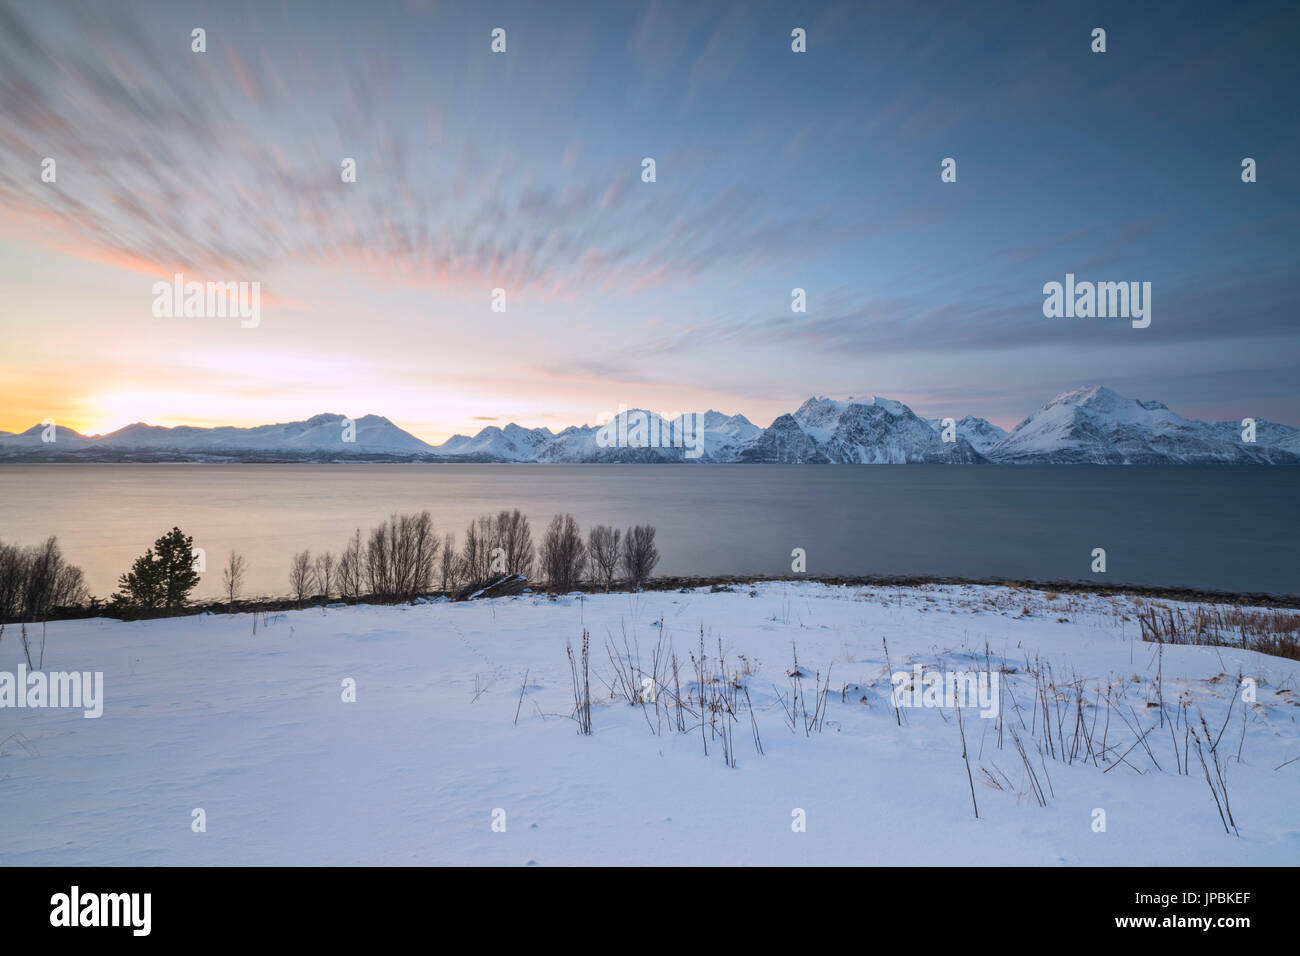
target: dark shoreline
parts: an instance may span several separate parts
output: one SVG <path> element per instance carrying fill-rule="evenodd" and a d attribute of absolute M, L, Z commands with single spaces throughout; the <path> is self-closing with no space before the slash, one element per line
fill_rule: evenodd
<path fill-rule="evenodd" d="M 895 576 L 891 575 L 782 577 L 757 575 L 723 575 L 719 576 L 665 576 L 651 579 L 642 590 L 662 592 L 701 588 L 739 588 L 759 583 L 821 583 L 829 586 L 913 588 L 931 586 L 995 586 L 1064 594 L 1088 594 L 1102 596 L 1125 596 L 1199 604 L 1212 604 L 1300 610 L 1300 595 L 1278 595 L 1262 593 L 1237 593 L 1188 588 L 1143 585 L 1101 584 L 1079 581 L 1036 581 L 999 578 L 966 578 L 931 576 Z M 352 600 L 318 597 L 302 602 L 289 598 L 264 598 L 240 600 L 233 602 L 209 601 L 190 605 L 179 611 L 170 613 L 148 613 L 117 618 L 106 608 L 60 608 L 47 621 L 105 618 L 115 620 L 149 620 L 205 614 L 279 612 L 317 608 L 333 605 L 382 605 L 393 602 L 375 601 L 368 595 Z M 431 590 L 424 597 L 454 599 L 459 592 Z M 588 585 L 576 589 L 587 594 L 606 593 L 602 588 Z M 607 593 L 634 593 L 630 589 L 616 587 Z M 13 621 L 6 625 L 12 627 L 23 622 Z M 533 593 L 545 593 L 539 586 Z"/>
<path fill-rule="evenodd" d="M 814 581 L 830 585 L 910 588 L 931 585 L 1003 586 L 1037 591 L 1107 596 L 1123 595 L 1191 603 L 1222 604 L 1276 608 L 1300 609 L 1300 595 L 1280 595 L 1258 592 L 1227 592 L 1181 587 L 1128 584 L 1102 584 L 1083 581 L 1050 580 L 1046 581 L 1022 580 L 992 577 L 981 578 L 891 575 L 794 577 L 780 576 L 747 575 L 742 576 L 688 577 L 668 577 L 652 580 L 644 590 L 665 590 L 726 584 L 744 584 L 764 582 L 791 582 Z"/>

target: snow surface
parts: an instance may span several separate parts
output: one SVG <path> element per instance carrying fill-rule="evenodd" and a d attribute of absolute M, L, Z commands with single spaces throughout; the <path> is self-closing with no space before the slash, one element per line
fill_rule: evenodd
<path fill-rule="evenodd" d="M 1221 647 L 1165 646 L 1159 666 L 1154 646 L 1140 642 L 1130 599 L 1045 594 L 998 587 L 839 588 L 803 582 L 763 584 L 729 593 L 661 592 L 549 598 L 532 595 L 470 603 L 318 608 L 263 617 L 218 615 L 129 623 L 101 619 L 49 624 L 46 670 L 103 670 L 106 704 L 100 720 L 72 710 L 0 709 L 0 865 L 230 864 L 1295 864 L 1300 858 L 1300 761 L 1274 770 L 1300 753 L 1297 662 Z M 1046 808 L 1031 798 L 1011 742 L 998 749 L 996 720 L 963 713 L 980 818 L 975 817 L 953 709 L 909 709 L 900 728 L 890 704 L 882 637 L 896 671 L 921 664 L 962 670 L 983 667 L 986 650 L 1031 721 L 1033 681 L 1026 664 L 1050 663 L 1058 678 L 1118 684 L 1148 734 L 1158 772 L 1139 746 L 1115 763 L 1136 737 L 1110 715 L 1111 765 L 1045 760 Z M 646 668 L 660 635 L 676 649 L 686 684 L 702 627 L 710 659 L 720 639 L 731 669 L 743 654 L 764 756 L 755 750 L 747 712 L 734 727 L 737 766 L 725 765 L 716 739 L 705 757 L 700 731 L 654 733 L 655 711 L 610 699 L 603 682 L 613 673 L 605 642 L 635 645 Z M 1222 745 L 1239 836 L 1226 836 L 1203 776 L 1177 774 L 1170 734 L 1144 702 L 1155 700 L 1158 665 L 1168 712 L 1182 693 L 1216 731 L 1235 700 Z M 791 732 L 775 690 L 788 696 L 794 652 L 804 672 L 831 676 L 823 730 Z M 579 645 L 584 627 L 592 637 L 593 735 L 577 735 L 565 642 Z M 0 644 L 0 670 L 15 671 L 22 655 L 11 627 Z M 1237 670 L 1259 681 L 1258 701 L 1246 711 L 1235 691 Z M 984 768 L 1017 784 L 999 791 L 984 781 Z M 191 832 L 191 810 L 206 810 L 207 832 Z M 341 701 L 343 679 L 356 679 L 357 702 Z M 1107 811 L 1106 832 L 1091 830 L 1094 807 Z M 794 809 L 806 811 L 806 833 L 791 832 Z M 506 812 L 506 832 L 491 829 L 496 808 Z"/>

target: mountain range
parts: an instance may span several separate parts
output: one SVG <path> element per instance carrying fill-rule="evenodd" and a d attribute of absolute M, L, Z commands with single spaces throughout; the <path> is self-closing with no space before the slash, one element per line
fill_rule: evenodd
<path fill-rule="evenodd" d="M 1101 385 L 1059 394 L 1009 432 L 981 418 L 966 415 L 945 429 L 943 419 L 922 419 L 903 403 L 879 397 L 837 400 L 816 396 L 761 429 L 743 416 L 710 411 L 667 421 L 652 412 L 629 409 L 604 426 L 571 426 L 560 431 L 515 425 L 485 427 L 474 436 L 456 435 L 440 445 L 429 445 L 380 416 L 370 415 L 352 421 L 339 414 L 321 414 L 304 421 L 239 428 L 160 427 L 137 423 L 104 435 L 86 436 L 62 426 L 37 425 L 21 433 L 0 432 L 0 461 L 473 462 L 612 463 L 703 462 L 707 463 L 972 464 L 1300 464 L 1300 429 L 1257 419 L 1253 442 L 1246 440 L 1241 422 L 1203 422 L 1183 418 L 1160 402 L 1129 399 Z"/>

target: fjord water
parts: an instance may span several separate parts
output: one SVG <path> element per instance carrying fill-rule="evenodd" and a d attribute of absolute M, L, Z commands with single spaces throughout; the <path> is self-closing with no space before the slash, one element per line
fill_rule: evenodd
<path fill-rule="evenodd" d="M 175 524 L 205 550 L 207 568 L 196 597 L 219 596 L 221 564 L 232 547 L 248 559 L 245 596 L 287 594 L 290 557 L 302 549 L 339 551 L 355 527 L 366 531 L 391 513 L 430 509 L 440 534 L 453 530 L 459 543 L 467 523 L 482 512 L 517 507 L 530 516 L 536 541 L 555 512 L 572 512 L 585 530 L 595 523 L 655 525 L 663 574 L 790 574 L 792 548 L 804 548 L 810 576 L 881 574 L 1090 581 L 1300 595 L 1300 469 L 1286 467 L 1100 466 L 519 465 L 495 464 L 412 465 L 32 464 L 0 466 L 0 541 L 30 544 L 56 533 L 69 559 L 83 568 L 93 593 L 107 597 L 130 562 Z M 1091 551 L 1106 549 L 1107 573 L 1091 573 Z"/>

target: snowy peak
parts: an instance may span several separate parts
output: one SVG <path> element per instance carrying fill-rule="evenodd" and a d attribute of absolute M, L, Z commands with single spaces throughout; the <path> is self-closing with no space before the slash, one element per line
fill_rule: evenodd
<path fill-rule="evenodd" d="M 19 433 L 5 433 L 0 436 L 0 454 L 9 448 L 35 452 L 45 450 L 82 448 L 95 440 L 65 426 L 39 424 Z"/>
<path fill-rule="evenodd" d="M 708 428 L 699 426 L 701 416 L 684 414 L 669 420 L 655 412 L 643 409 L 626 409 L 599 426 L 568 427 L 539 448 L 535 460 L 553 462 L 578 463 L 616 463 L 639 464 L 716 460 L 708 457 L 703 437 Z"/>
<path fill-rule="evenodd" d="M 1127 399 L 1105 386 L 1095 385 L 1080 388 L 1059 394 L 1050 401 L 1044 407 L 1050 408 L 1055 405 L 1065 405 L 1086 406 L 1102 408 L 1107 407 L 1119 407 L 1131 403 L 1135 400 Z"/>
<path fill-rule="evenodd" d="M 826 463 L 830 461 L 821 449 L 817 440 L 808 433 L 794 415 L 784 414 L 775 419 L 771 425 L 757 435 L 741 449 L 738 460 L 748 462 L 782 463 L 787 464 Z M 807 402 L 800 410 L 807 407 Z"/>
<path fill-rule="evenodd" d="M 903 403 L 878 397 L 865 400 L 852 398 L 842 401 L 811 397 L 791 416 L 793 421 L 814 444 L 820 456 L 831 462 L 856 463 L 977 462 L 982 458 L 962 437 L 950 443 Z"/>
<path fill-rule="evenodd" d="M 246 427 L 221 426 L 212 428 L 189 426 L 165 427 L 136 422 L 110 433 L 87 438 L 68 429 L 58 428 L 54 442 L 42 443 L 42 425 L 13 438 L 0 437 L 0 455 L 15 456 L 38 451 L 55 458 L 71 455 L 81 460 L 324 460 L 365 458 L 375 460 L 418 457 L 432 453 L 432 447 L 380 416 L 370 414 L 354 420 L 335 413 L 323 413 L 301 421 Z"/>
<path fill-rule="evenodd" d="M 1008 434 L 1006 430 L 982 418 L 968 415 L 954 421 L 956 436 L 966 441 L 983 456 Z M 927 419 L 932 428 L 942 433 L 944 419 Z"/>
<path fill-rule="evenodd" d="M 437 448 L 440 453 L 488 460 L 519 461 L 533 461 L 539 448 L 553 437 L 548 428 L 527 429 L 510 422 L 504 429 L 497 426 L 487 426 L 472 438 L 457 435 Z"/>
<path fill-rule="evenodd" d="M 1092 386 L 1060 394 L 1044 406 L 1044 410 L 1059 406 L 1068 406 L 1080 409 L 1088 415 L 1109 418 L 1119 421 L 1152 421 L 1161 417 L 1171 421 L 1187 422 L 1169 410 L 1167 406 L 1157 401 L 1145 401 L 1127 398 L 1104 386 Z"/>
<path fill-rule="evenodd" d="M 794 414 L 797 420 L 805 420 L 837 414 L 855 406 L 875 406 L 892 415 L 899 416 L 912 413 L 910 408 L 898 401 L 876 396 L 866 398 L 850 396 L 842 401 L 820 396 L 814 396 L 805 401 Z"/>
<path fill-rule="evenodd" d="M 703 425 L 708 430 L 726 434 L 742 439 L 748 439 L 761 430 L 742 414 L 728 416 L 720 412 L 710 410 L 702 414 Z"/>
<path fill-rule="evenodd" d="M 1282 425 L 1258 430 L 1254 443 L 1243 440 L 1240 427 L 1231 423 L 1206 423 L 1184 419 L 1159 401 L 1143 401 L 1127 398 L 1101 385 L 1060 394 L 987 451 L 992 461 L 1015 463 L 1081 463 L 1106 464 L 1235 463 L 1300 464 L 1300 458 L 1287 444 L 1298 432 Z"/>

